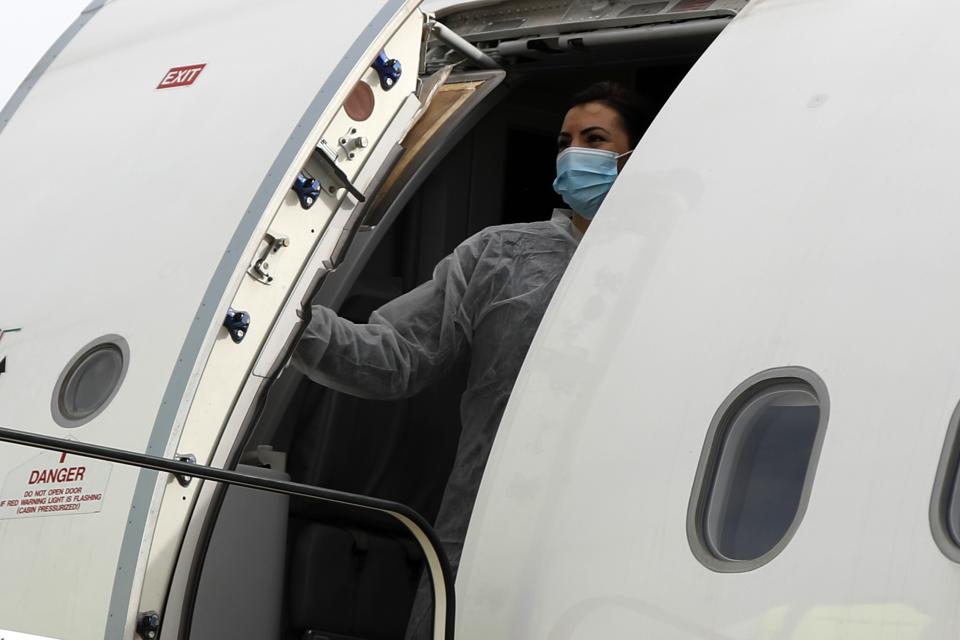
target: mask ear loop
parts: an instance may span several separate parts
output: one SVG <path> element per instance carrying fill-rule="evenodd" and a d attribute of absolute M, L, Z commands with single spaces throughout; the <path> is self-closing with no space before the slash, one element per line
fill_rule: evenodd
<path fill-rule="evenodd" d="M 634 150 L 632 149 L 624 153 L 618 155 L 613 159 L 616 161 L 623 157 L 628 156 L 634 152 Z M 619 174 L 619 166 L 617 169 L 617 173 Z"/>

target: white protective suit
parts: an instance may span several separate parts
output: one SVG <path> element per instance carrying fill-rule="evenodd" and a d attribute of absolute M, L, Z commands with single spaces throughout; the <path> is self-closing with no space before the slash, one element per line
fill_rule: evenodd
<path fill-rule="evenodd" d="M 367 324 L 354 324 L 321 305 L 312 308 L 312 319 L 293 355 L 293 364 L 312 380 L 332 389 L 370 399 L 394 399 L 413 395 L 440 379 L 465 351 L 469 350 L 470 362 L 467 385 L 461 399 L 461 433 L 454 464 L 437 517 L 436 530 L 456 573 L 474 501 L 497 428 L 522 363 L 547 306 L 581 236 L 566 212 L 556 211 L 550 221 L 488 227 L 462 243 L 436 266 L 431 280 L 373 311 Z M 418 627 L 415 637 L 428 637 L 431 599 L 418 595 L 411 619 L 411 630 Z"/>

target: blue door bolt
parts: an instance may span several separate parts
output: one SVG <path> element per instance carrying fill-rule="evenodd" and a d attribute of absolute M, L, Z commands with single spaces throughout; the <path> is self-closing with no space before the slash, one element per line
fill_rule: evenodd
<path fill-rule="evenodd" d="M 399 60 L 388 58 L 386 52 L 382 50 L 378 55 L 372 66 L 377 72 L 379 76 L 382 89 L 389 90 L 393 88 L 400 79 L 402 72 L 402 66 Z"/>
<path fill-rule="evenodd" d="M 321 190 L 321 186 L 318 180 L 317 180 L 304 171 L 298 173 L 293 189 L 297 195 L 303 209 L 310 209 L 316 201 Z"/>
<path fill-rule="evenodd" d="M 242 342 L 249 329 L 251 319 L 249 313 L 242 311 L 237 311 L 231 308 L 227 312 L 223 325 L 227 330 L 233 342 L 238 343 Z"/>

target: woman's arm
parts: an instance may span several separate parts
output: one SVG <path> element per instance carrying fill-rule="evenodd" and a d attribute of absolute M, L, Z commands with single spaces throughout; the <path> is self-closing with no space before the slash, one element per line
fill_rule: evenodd
<path fill-rule="evenodd" d="M 320 306 L 313 307 L 313 316 L 293 356 L 292 364 L 317 383 L 349 394 L 372 399 L 392 399 L 414 395 L 440 378 L 467 349 L 472 334 L 471 317 L 465 298 L 481 252 L 482 233 L 464 243 L 437 265 L 431 280 L 374 311 L 367 324 L 356 324 L 340 317 L 330 309 Z"/>

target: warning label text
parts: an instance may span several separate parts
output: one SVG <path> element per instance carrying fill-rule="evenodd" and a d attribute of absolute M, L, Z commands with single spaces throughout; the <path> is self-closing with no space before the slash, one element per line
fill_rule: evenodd
<path fill-rule="evenodd" d="M 4 519 L 100 512 L 112 464 L 53 452 L 43 454 L 10 472 L 5 479 L 0 495 L 0 519 Z"/>

